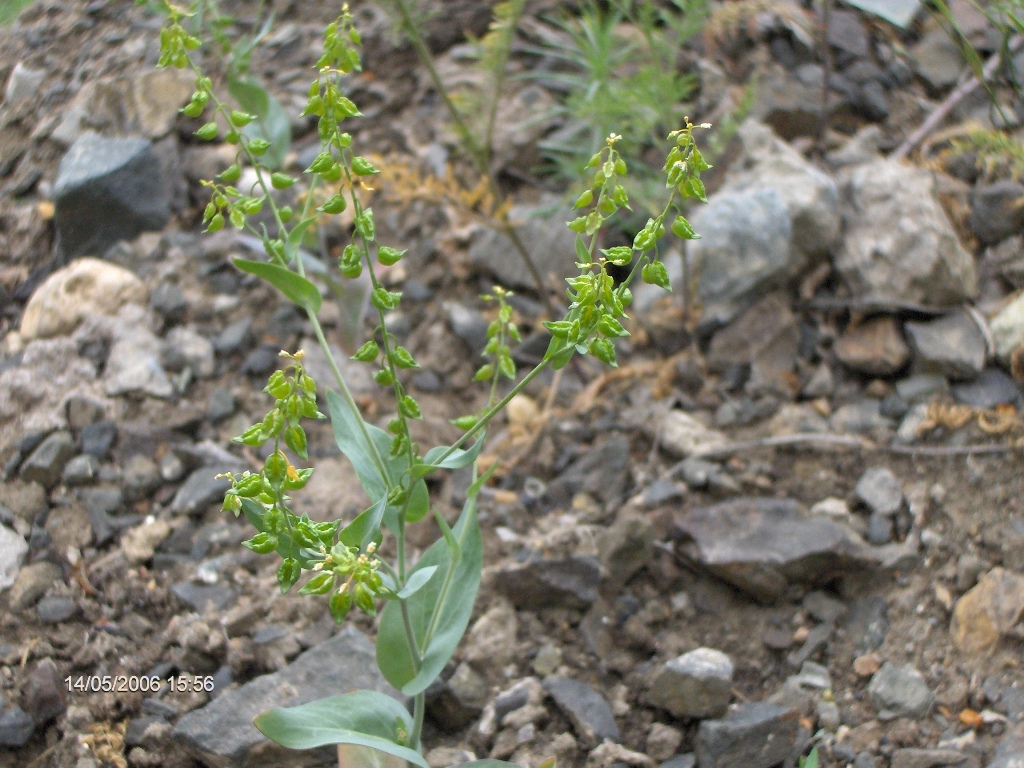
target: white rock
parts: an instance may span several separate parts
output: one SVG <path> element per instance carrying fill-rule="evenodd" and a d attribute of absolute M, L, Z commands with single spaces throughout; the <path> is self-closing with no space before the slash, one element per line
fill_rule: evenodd
<path fill-rule="evenodd" d="M 664 664 L 654 675 L 646 698 L 649 703 L 666 710 L 681 718 L 695 718 L 716 717 L 724 714 L 730 700 L 734 667 L 729 657 L 720 651 L 702 647 L 680 656 Z"/>
<path fill-rule="evenodd" d="M 83 258 L 75 261 L 53 274 L 36 289 L 26 306 L 19 332 L 24 341 L 63 335 L 73 332 L 85 316 L 90 314 L 115 315 L 121 307 L 129 303 L 145 303 L 148 292 L 142 281 L 128 270 L 95 258 Z"/>
<path fill-rule="evenodd" d="M 0 525 L 0 591 L 5 590 L 14 583 L 28 550 L 28 546 L 24 538 L 6 526 Z"/>
<path fill-rule="evenodd" d="M 935 194 L 935 182 L 930 172 L 885 159 L 852 169 L 844 186 L 847 199 L 847 232 L 835 261 L 839 272 L 857 297 L 934 305 L 958 304 L 976 294 L 977 280 L 973 258 L 962 246 Z"/>
<path fill-rule="evenodd" d="M 671 410 L 666 413 L 658 415 L 647 423 L 647 430 L 652 436 L 657 435 L 657 440 L 664 449 L 677 457 L 684 458 L 723 446 L 729 441 L 724 434 L 708 427 L 692 416 L 682 410 Z"/>
<path fill-rule="evenodd" d="M 5 91 L 4 106 L 11 107 L 31 97 L 39 91 L 46 78 L 46 72 L 42 70 L 36 70 L 26 67 L 23 62 L 19 61 L 12 70 Z"/>
<path fill-rule="evenodd" d="M 1008 365 L 1011 354 L 1024 343 L 1024 291 L 1015 298 L 1015 299 L 1000 310 L 990 321 L 989 326 L 997 356 L 1001 362 Z"/>

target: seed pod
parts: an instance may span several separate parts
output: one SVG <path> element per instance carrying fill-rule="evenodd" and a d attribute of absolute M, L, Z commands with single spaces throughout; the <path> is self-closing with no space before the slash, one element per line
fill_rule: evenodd
<path fill-rule="evenodd" d="M 271 176 L 271 183 L 274 188 L 281 190 L 289 188 L 294 184 L 296 180 L 287 174 L 279 172 L 274 172 Z"/>
<path fill-rule="evenodd" d="M 350 593 L 346 587 L 342 587 L 338 592 L 331 596 L 329 603 L 330 612 L 334 620 L 337 624 L 341 624 L 347 615 L 352 605 L 352 598 Z"/>
<path fill-rule="evenodd" d="M 322 212 L 330 214 L 337 214 L 343 212 L 347 206 L 347 201 L 344 194 L 339 193 L 331 197 L 322 205 L 317 209 Z"/>
<path fill-rule="evenodd" d="M 407 249 L 400 251 L 394 248 L 386 246 L 379 246 L 377 253 L 378 260 L 382 265 L 389 266 L 395 264 L 407 253 Z"/>
<path fill-rule="evenodd" d="M 275 485 L 280 484 L 287 474 L 288 460 L 281 451 L 277 451 L 266 458 L 264 465 L 264 473 L 268 481 Z"/>
<path fill-rule="evenodd" d="M 293 558 L 285 558 L 279 566 L 277 573 L 277 580 L 283 594 L 288 592 L 301 575 L 301 567 L 298 561 Z"/>
<path fill-rule="evenodd" d="M 258 554 L 269 554 L 277 550 L 278 544 L 278 537 L 265 531 L 257 534 L 250 540 L 243 542 L 243 546 L 247 547 Z"/>
<path fill-rule="evenodd" d="M 355 587 L 355 603 L 357 607 L 369 616 L 376 616 L 376 611 L 373 596 L 373 594 L 365 584 L 359 583 Z"/>
<path fill-rule="evenodd" d="M 299 591 L 299 594 L 308 595 L 322 595 L 326 594 L 332 590 L 335 582 L 335 574 L 332 572 L 321 572 L 308 581 Z"/>

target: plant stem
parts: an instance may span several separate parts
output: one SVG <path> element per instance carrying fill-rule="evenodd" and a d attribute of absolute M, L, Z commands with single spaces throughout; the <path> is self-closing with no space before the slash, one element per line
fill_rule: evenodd
<path fill-rule="evenodd" d="M 492 418 L 507 406 L 510 401 L 525 388 L 525 386 L 551 364 L 551 358 L 545 358 L 520 381 L 505 397 L 489 408 L 475 425 L 467 431 L 438 459 L 436 463 L 441 463 L 450 456 L 469 439 L 484 429 Z"/>
<path fill-rule="evenodd" d="M 418 752 L 421 751 L 421 740 L 422 728 L 425 712 L 425 692 L 421 692 L 414 697 L 413 727 L 413 731 L 410 737 L 410 747 Z"/>
<path fill-rule="evenodd" d="M 411 16 L 406 0 L 393 0 L 401 18 L 403 27 L 451 117 L 458 133 L 479 173 L 487 180 L 489 189 L 495 200 L 504 200 L 489 162 L 489 148 L 480 146 L 462 117 L 441 80 L 434 63 L 433 58 Z M 514 227 L 505 213 L 500 220 L 500 231 L 508 237 L 526 266 L 539 294 L 545 298 L 556 315 L 561 314 L 562 309 L 558 304 L 556 296 L 549 290 L 544 279 Z"/>

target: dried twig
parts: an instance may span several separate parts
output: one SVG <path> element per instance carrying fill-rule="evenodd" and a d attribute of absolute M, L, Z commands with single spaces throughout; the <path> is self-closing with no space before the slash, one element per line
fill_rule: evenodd
<path fill-rule="evenodd" d="M 890 158 L 898 160 L 904 158 L 920 144 L 926 136 L 933 131 L 964 98 L 974 92 L 978 87 L 982 85 L 982 81 L 970 74 L 967 79 L 949 94 L 946 98 L 929 116 L 892 154 Z M 1002 52 L 997 52 L 987 60 L 982 71 L 985 80 L 993 75 L 1002 60 Z M 1024 43 L 1024 38 L 1016 37 L 1009 44 L 1009 53 L 1015 53 Z"/>

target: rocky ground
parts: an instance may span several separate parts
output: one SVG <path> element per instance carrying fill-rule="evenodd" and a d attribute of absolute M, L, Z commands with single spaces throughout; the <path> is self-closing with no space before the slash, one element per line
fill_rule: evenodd
<path fill-rule="evenodd" d="M 712 28 L 685 53 L 700 78 L 690 116 L 717 120 L 734 107 L 746 77 L 759 75 L 752 112 L 707 179 L 715 194 L 691 219 L 704 238 L 689 247 L 700 313 L 654 291 L 637 291 L 632 335 L 613 373 L 583 360 L 557 382 L 542 377 L 516 402 L 486 450 L 501 466 L 481 501 L 486 573 L 469 634 L 429 699 L 426 743 L 432 767 L 493 755 L 529 767 L 552 755 L 565 767 L 770 768 L 818 746 L 822 765 L 864 768 L 1009 768 L 1024 764 L 1024 487 L 1020 467 L 1024 260 L 1019 182 L 979 172 L 969 158 L 943 157 L 935 139 L 905 162 L 889 156 L 956 85 L 964 68 L 942 31 L 920 18 L 907 32 L 839 5 L 831 11 L 828 128 L 818 144 L 823 46 L 814 44 L 815 15 L 798 3 L 774 2 L 731 30 Z M 263 387 L 281 349 L 307 349 L 310 372 L 326 385 L 325 363 L 301 314 L 228 262 L 259 247 L 245 236 L 200 234 L 201 180 L 230 163 L 230 152 L 194 140 L 195 123 L 176 114 L 192 87 L 175 72 L 156 71 L 159 20 L 125 0 L 39 1 L 0 37 L 0 177 L 0 766 L 331 765 L 330 754 L 282 755 L 259 738 L 250 717 L 280 703 L 382 685 L 371 659 L 373 622 L 362 617 L 337 630 L 319 601 L 277 592 L 272 562 L 238 546 L 250 532 L 220 510 L 221 472 L 254 466 L 259 459 L 229 441 L 266 411 Z M 391 327 L 423 365 L 410 381 L 425 411 L 421 441 L 453 439 L 448 419 L 473 411 L 483 396 L 471 382 L 491 310 L 476 298 L 498 278 L 515 288 L 524 364 L 543 346 L 544 309 L 509 243 L 456 203 L 422 192 L 458 151 L 428 79 L 373 5 L 358 8 L 368 70 L 351 84 L 367 116 L 355 138 L 399 169 L 373 195 L 381 240 L 411 251 L 386 277 L 406 294 Z M 537 163 L 536 141 L 562 126 L 545 112 L 559 95 L 543 81 L 513 81 L 495 163 L 522 213 L 562 192 L 522 172 Z M 253 64 L 279 99 L 298 114 L 326 16 L 312 4 L 277 2 L 279 23 Z M 317 474 L 296 502 L 315 519 L 351 515 L 366 501 L 325 427 L 310 432 Z M 488 3 L 449 2 L 428 33 L 446 79 L 472 78 L 462 32 L 487 28 Z M 524 240 L 553 254 L 545 270 L 565 275 L 573 260 L 562 212 L 523 220 Z M 559 33 L 545 17 L 557 3 L 533 2 L 512 67 L 543 72 L 553 64 L 526 49 Z M 324 323 L 341 357 L 354 341 L 352 299 L 325 302 Z M 357 365 L 348 372 L 369 418 L 383 423 L 393 405 Z M 161 691 L 79 691 L 73 683 L 103 676 L 162 680 Z M 431 486 L 436 504 L 455 513 L 468 483 L 460 472 Z M 295 118 L 292 169 L 303 169 L 316 146 L 311 123 Z M 942 128 L 991 118 L 984 94 L 961 101 Z M 995 43 L 964 2 L 952 6 L 983 52 Z M 683 256 L 674 249 L 665 259 L 679 286 Z M 178 674 L 212 687 L 171 691 Z M 437 535 L 425 525 L 412 536 L 423 547 Z M 324 231 L 328 251 L 345 234 Z"/>

